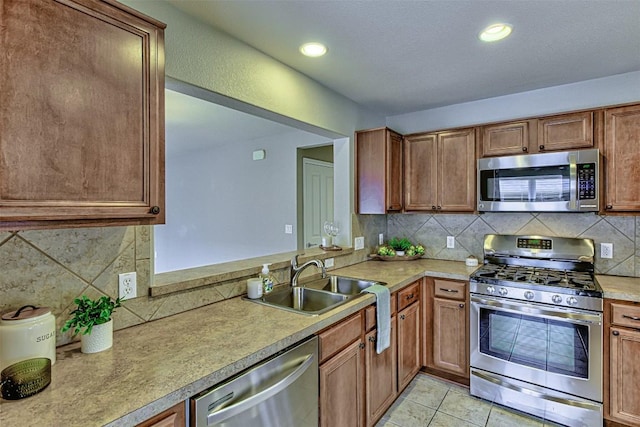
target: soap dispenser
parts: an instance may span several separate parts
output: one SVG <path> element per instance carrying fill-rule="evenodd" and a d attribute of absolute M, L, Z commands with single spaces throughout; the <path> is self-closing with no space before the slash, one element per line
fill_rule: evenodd
<path fill-rule="evenodd" d="M 263 287 L 264 293 L 268 293 L 272 291 L 273 290 L 274 280 L 271 274 L 269 269 L 270 263 L 264 263 L 261 272 L 260 277 L 262 280 Z"/>

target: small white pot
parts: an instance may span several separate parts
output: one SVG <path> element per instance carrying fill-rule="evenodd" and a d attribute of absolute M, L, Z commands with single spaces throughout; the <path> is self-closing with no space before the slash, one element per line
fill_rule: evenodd
<path fill-rule="evenodd" d="M 95 353 L 106 350 L 112 347 L 113 341 L 113 320 L 108 321 L 110 322 L 98 325 L 94 325 L 90 334 L 85 335 L 81 335 L 81 353 Z"/>
<path fill-rule="evenodd" d="M 396 255 L 399 256 L 403 256 L 405 255 L 405 251 L 396 251 Z"/>

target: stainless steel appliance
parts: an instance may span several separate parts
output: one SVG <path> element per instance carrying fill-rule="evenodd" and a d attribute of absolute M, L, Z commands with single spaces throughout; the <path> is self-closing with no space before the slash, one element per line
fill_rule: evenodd
<path fill-rule="evenodd" d="M 477 171 L 477 198 L 479 211 L 515 211 L 538 212 L 550 211 L 563 212 L 582 212 L 597 211 L 599 205 L 600 154 L 597 149 L 512 156 L 479 159 Z"/>
<path fill-rule="evenodd" d="M 280 353 L 218 386 L 191 398 L 191 427 L 214 426 L 237 427 L 255 426 L 268 427 L 309 427 L 318 425 L 318 341 L 317 336 Z"/>
<path fill-rule="evenodd" d="M 547 419 L 573 427 L 582 426 L 601 427 L 603 419 L 602 313 L 603 309 L 602 290 L 593 276 L 594 244 L 592 240 L 555 237 L 504 235 L 490 234 L 484 238 L 484 264 L 470 276 L 470 362 L 471 366 L 470 391 L 473 395 Z"/>

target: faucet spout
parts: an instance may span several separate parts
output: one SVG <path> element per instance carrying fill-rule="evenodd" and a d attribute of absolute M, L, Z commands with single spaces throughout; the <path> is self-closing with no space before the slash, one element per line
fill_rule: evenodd
<path fill-rule="evenodd" d="M 291 261 L 291 286 L 293 287 L 298 286 L 298 280 L 303 270 L 312 265 L 314 265 L 321 270 L 322 278 L 326 278 L 326 269 L 324 264 L 321 260 L 315 259 L 310 260 L 303 264 L 298 267 L 298 255 L 295 255 Z"/>

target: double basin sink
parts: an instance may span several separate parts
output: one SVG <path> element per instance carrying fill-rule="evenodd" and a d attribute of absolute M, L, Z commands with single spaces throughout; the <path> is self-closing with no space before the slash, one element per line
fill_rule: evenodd
<path fill-rule="evenodd" d="M 380 282 L 363 280 L 340 276 L 328 275 L 328 277 L 307 282 L 302 286 L 289 286 L 274 291 L 258 299 L 250 300 L 257 303 L 308 315 L 319 315 L 360 296 L 363 290 L 375 284 L 385 284 Z"/>

